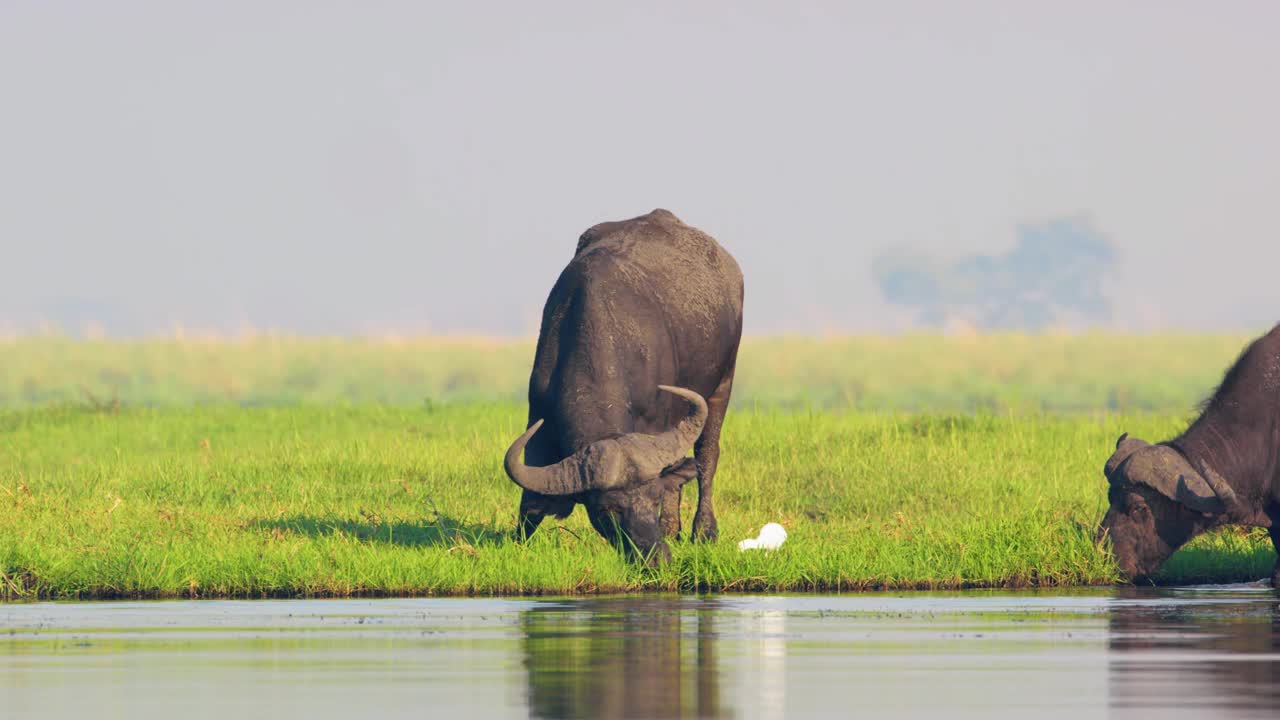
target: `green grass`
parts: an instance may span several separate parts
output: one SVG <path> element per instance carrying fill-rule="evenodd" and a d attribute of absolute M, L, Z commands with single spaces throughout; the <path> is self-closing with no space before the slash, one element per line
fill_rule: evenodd
<path fill-rule="evenodd" d="M 1103 584 L 1117 580 L 1115 567 L 1091 539 L 1106 499 L 1100 468 L 1122 429 L 1155 440 L 1179 431 L 1249 338 L 1244 336 L 1090 334 L 1078 336 L 1026 335 L 752 339 L 744 342 L 716 495 L 723 540 L 713 546 L 674 544 L 674 563 L 656 572 L 629 565 L 591 530 L 581 509 L 563 525 L 551 522 L 526 546 L 509 541 L 519 492 L 500 472 L 500 454 L 521 426 L 532 342 L 422 339 L 334 340 L 251 336 L 226 340 L 74 341 L 52 337 L 0 340 L 0 596 L 7 598 L 552 593 L 658 590 L 837 590 Z M 1261 532 L 1228 532 L 1201 539 L 1167 563 L 1163 582 L 1254 580 L 1269 574 L 1274 555 Z M 738 553 L 735 544 L 769 521 L 782 521 L 791 537 L 778 553 Z M 686 489 L 686 527 L 695 489 Z"/>
<path fill-rule="evenodd" d="M 1209 392 L 1249 338 L 1242 335 L 1007 335 L 962 337 L 923 335 L 889 337 L 746 339 L 743 344 L 734 394 L 737 407 L 913 412 L 1134 412 L 1185 413 Z M 182 407 L 194 404 L 279 405 L 336 403 L 417 405 L 461 402 L 516 403 L 523 401 L 533 352 L 533 341 L 409 339 L 339 340 L 248 336 L 229 340 L 168 339 L 135 342 L 75 341 L 53 337 L 0 341 L 0 407 L 40 406 L 51 402 Z"/>
<path fill-rule="evenodd" d="M 522 404 L 473 402 L 432 405 L 344 405 L 246 408 L 229 405 L 117 409 L 62 405 L 0 411 L 0 593 L 4 598 L 211 597 L 573 593 L 632 591 L 796 591 L 1106 584 L 1117 580 L 1115 567 L 1091 538 L 1106 502 L 1101 466 L 1122 429 L 1150 438 L 1169 436 L 1185 423 L 1185 414 L 1015 414 L 917 415 L 735 407 L 730 414 L 715 497 L 723 539 L 712 545 L 673 544 L 674 562 L 656 572 L 629 564 L 591 530 L 580 508 L 565 524 L 550 521 L 524 546 L 509 540 L 519 493 L 500 471 L 500 454 L 524 423 Z M 1260 533 L 1231 532 L 1201 539 L 1168 564 L 1165 581 L 1242 580 L 1268 576 L 1274 556 Z M 775 553 L 738 553 L 736 541 L 777 520 L 790 532 L 786 545 Z M 695 489 L 685 495 L 686 530 Z"/>

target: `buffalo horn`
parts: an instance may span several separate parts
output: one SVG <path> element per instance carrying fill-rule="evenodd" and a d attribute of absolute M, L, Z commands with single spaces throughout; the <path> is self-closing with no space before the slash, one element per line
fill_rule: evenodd
<path fill-rule="evenodd" d="M 1240 504 L 1234 491 L 1226 481 L 1206 461 L 1202 459 L 1197 462 L 1197 469 L 1220 501 L 1228 513 L 1234 515 L 1239 513 Z"/>
<path fill-rule="evenodd" d="M 619 487 L 659 476 L 664 469 L 685 457 L 700 435 L 707 416 L 707 405 L 698 393 L 682 388 L 660 385 L 659 389 L 682 398 L 691 405 L 689 413 L 669 430 L 659 434 L 631 433 L 594 442 L 558 463 L 541 467 L 523 465 L 520 458 L 529 440 L 542 425 L 542 420 L 535 422 L 510 446 L 505 456 L 504 467 L 511 480 L 526 490 L 545 495 L 567 495 Z"/>

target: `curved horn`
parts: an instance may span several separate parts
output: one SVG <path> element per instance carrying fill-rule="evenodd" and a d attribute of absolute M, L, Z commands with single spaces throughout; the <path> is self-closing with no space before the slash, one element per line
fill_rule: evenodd
<path fill-rule="evenodd" d="M 633 482 L 658 477 L 665 468 L 681 460 L 694 445 L 700 435 L 708 413 L 705 401 L 697 392 L 671 386 L 658 386 L 661 390 L 674 394 L 688 401 L 692 407 L 689 413 L 671 429 L 660 434 L 632 433 L 599 440 L 557 463 L 543 467 L 530 467 L 521 462 L 520 457 L 530 439 L 542 424 L 541 419 L 533 424 L 510 447 L 505 456 L 504 467 L 511 480 L 524 489 L 544 495 L 564 495 L 581 493 L 596 489 L 614 488 Z"/>
<path fill-rule="evenodd" d="M 1222 503 L 1228 514 L 1237 515 L 1240 506 L 1237 496 L 1226 480 L 1216 473 L 1206 461 L 1199 459 L 1196 464 L 1197 470 L 1212 490 L 1215 495 Z"/>
<path fill-rule="evenodd" d="M 691 404 L 690 411 L 674 427 L 662 433 L 650 434 L 635 432 L 618 437 L 615 441 L 626 462 L 625 474 L 621 481 L 627 483 L 654 479 L 661 475 L 665 469 L 682 461 L 700 436 L 708 413 L 706 403 L 698 393 L 683 388 L 660 385 L 662 391 L 676 395 Z"/>
<path fill-rule="evenodd" d="M 1118 478 L 1116 472 L 1122 464 L 1138 451 L 1150 446 L 1147 442 L 1136 438 L 1130 438 L 1127 432 L 1118 437 L 1115 451 L 1105 464 L 1104 469 L 1104 476 L 1113 484 Z"/>
<path fill-rule="evenodd" d="M 677 455 L 671 462 L 680 459 L 692 448 L 700 436 L 708 414 L 708 409 L 704 399 L 696 392 L 683 388 L 665 385 L 658 385 L 659 390 L 675 395 L 685 400 L 692 406 L 688 415 L 684 418 L 671 430 L 658 437 L 663 438 L 669 438 Z"/>
<path fill-rule="evenodd" d="M 543 467 L 530 467 L 521 462 L 521 456 L 528 442 L 543 424 L 543 420 L 539 419 L 514 441 L 507 451 L 504 460 L 504 467 L 510 479 L 524 489 L 544 495 L 562 495 L 583 492 L 590 489 L 587 474 L 583 472 L 582 452 L 574 454 L 558 463 Z"/>

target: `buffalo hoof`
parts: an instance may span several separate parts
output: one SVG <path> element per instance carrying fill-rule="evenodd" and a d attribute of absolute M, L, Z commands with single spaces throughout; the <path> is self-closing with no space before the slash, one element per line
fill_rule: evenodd
<path fill-rule="evenodd" d="M 718 538 L 718 531 L 717 522 L 713 514 L 697 514 L 694 519 L 693 532 L 693 540 L 696 542 L 715 542 Z"/>
<path fill-rule="evenodd" d="M 651 549 L 646 555 L 646 565 L 651 568 L 658 568 L 671 562 L 672 558 L 671 550 L 666 542 L 660 542 Z"/>

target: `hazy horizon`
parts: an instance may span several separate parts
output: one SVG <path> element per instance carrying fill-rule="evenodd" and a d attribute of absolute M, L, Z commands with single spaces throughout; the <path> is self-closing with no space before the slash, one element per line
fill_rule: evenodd
<path fill-rule="evenodd" d="M 235 333 L 246 327 L 302 334 L 535 334 L 542 302 L 586 226 L 663 207 L 712 234 L 740 261 L 746 277 L 749 334 L 881 332 L 909 328 L 910 316 L 881 299 L 870 270 L 875 256 L 894 247 L 941 259 L 1009 251 L 1019 224 L 1086 215 L 1120 252 L 1107 288 L 1115 330 L 1254 330 L 1280 321 L 1280 215 L 1271 207 L 1280 193 L 1280 96 L 1268 90 L 1280 65 L 1280 5 L 1264 2 L 1085 2 L 1053 7 L 1007 2 L 605 4 L 593 2 L 456 6 L 437 3 L 58 3 L 12 0 L 0 5 L 0 239 L 5 251 L 0 296 L 0 334 L 35 329 L 43 317 L 77 333 L 96 323 L 114 336 L 170 332 L 175 326 Z"/>

